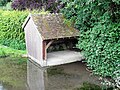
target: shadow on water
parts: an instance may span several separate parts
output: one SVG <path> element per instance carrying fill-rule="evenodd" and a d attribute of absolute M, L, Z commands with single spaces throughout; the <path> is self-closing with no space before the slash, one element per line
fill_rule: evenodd
<path fill-rule="evenodd" d="M 97 89 L 94 87 L 101 88 L 97 85 L 100 85 L 100 81 L 99 81 L 97 76 L 90 75 L 92 74 L 86 70 L 86 66 L 81 62 L 79 62 L 63 65 L 51 67 L 42 68 L 34 63 L 28 60 L 22 58 L 18 59 L 8 58 L 0 58 L 0 90 L 100 90 L 102 89 Z M 95 89 L 91 89 L 88 87 L 92 86 L 92 84 Z M 87 85 L 87 89 L 83 89 L 83 86 Z M 86 82 L 88 83 L 85 83 Z"/>

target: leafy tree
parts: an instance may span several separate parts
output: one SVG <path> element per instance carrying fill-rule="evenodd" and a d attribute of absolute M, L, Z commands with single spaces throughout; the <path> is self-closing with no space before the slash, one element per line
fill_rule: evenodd
<path fill-rule="evenodd" d="M 12 3 L 12 8 L 16 10 L 16 9 L 19 10 L 23 10 L 28 9 L 33 10 L 34 9 L 41 10 L 43 7 L 46 11 L 47 10 L 51 12 L 59 12 L 60 8 L 64 5 L 61 5 L 60 0 L 14 0 Z"/>

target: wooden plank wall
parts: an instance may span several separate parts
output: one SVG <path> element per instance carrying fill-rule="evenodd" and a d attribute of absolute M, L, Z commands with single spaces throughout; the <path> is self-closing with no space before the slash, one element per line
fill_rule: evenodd
<path fill-rule="evenodd" d="M 39 33 L 34 24 L 32 19 L 31 18 L 25 28 L 25 32 L 26 46 L 29 57 L 30 56 L 34 58 L 40 62 L 44 59 L 41 58 L 43 58 L 42 49 L 42 39 Z"/>

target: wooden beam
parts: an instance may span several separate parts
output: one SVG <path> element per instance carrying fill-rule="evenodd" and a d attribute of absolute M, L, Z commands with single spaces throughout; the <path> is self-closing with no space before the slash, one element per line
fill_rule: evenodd
<path fill-rule="evenodd" d="M 46 46 L 46 51 L 50 45 L 55 41 L 53 40 L 51 40 Z"/>

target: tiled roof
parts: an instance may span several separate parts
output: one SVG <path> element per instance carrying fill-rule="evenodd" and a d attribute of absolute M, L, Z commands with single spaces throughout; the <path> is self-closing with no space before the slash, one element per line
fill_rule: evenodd
<path fill-rule="evenodd" d="M 79 31 L 76 29 L 72 27 L 67 25 L 64 23 L 64 19 L 62 14 L 44 14 L 46 15 L 38 14 L 32 14 L 31 16 L 33 20 L 35 25 L 36 25 L 38 30 L 42 36 L 43 39 L 45 40 L 52 39 L 65 38 L 70 37 L 74 37 L 79 36 Z"/>

